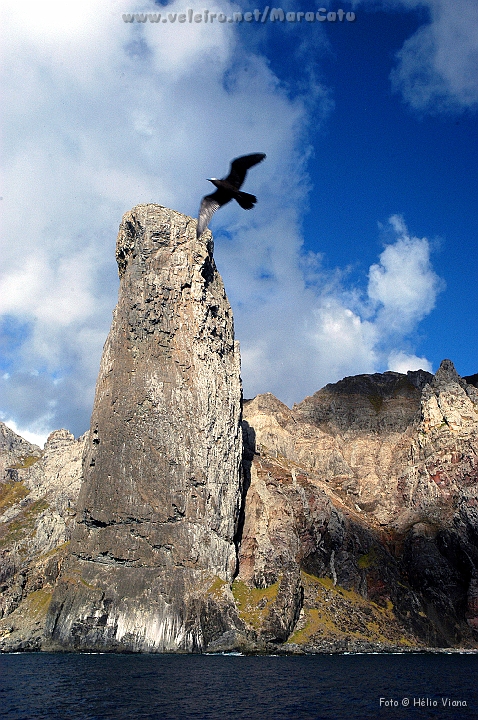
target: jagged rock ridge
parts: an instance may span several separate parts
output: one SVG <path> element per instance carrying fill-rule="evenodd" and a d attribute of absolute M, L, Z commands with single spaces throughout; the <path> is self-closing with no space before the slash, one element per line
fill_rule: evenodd
<path fill-rule="evenodd" d="M 0 435 L 3 439 L 0 458 L 3 469 L 0 475 L 0 650 L 39 650 L 45 640 L 44 634 L 45 616 L 75 520 L 75 510 L 82 477 L 82 459 L 86 436 L 76 439 L 65 429 L 51 433 L 43 450 L 23 440 L 0 422 Z"/>
<path fill-rule="evenodd" d="M 250 485 L 246 499 L 244 528 L 240 548 L 240 580 L 250 587 L 265 587 L 302 574 L 303 602 L 290 590 L 288 602 L 296 607 L 288 616 L 302 615 L 288 642 L 301 647 L 359 649 L 371 642 L 381 644 L 475 647 L 478 622 L 478 517 L 476 510 L 478 499 L 478 392 L 458 376 L 451 362 L 444 360 L 435 376 L 423 372 L 352 377 L 326 387 L 290 410 L 269 393 L 244 404 L 244 422 L 250 469 Z"/>

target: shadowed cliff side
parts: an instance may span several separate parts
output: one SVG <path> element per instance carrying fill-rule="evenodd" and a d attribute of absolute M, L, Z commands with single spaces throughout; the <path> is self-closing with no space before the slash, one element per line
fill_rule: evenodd
<path fill-rule="evenodd" d="M 119 298 L 103 353 L 84 462 L 84 480 L 78 506 L 78 522 L 47 616 L 47 633 L 53 642 L 67 649 L 151 651 L 199 651 L 237 623 L 230 586 L 237 562 L 234 542 L 241 501 L 241 392 L 239 351 L 234 336 L 232 312 L 212 256 L 213 246 L 209 231 L 198 241 L 194 220 L 158 205 L 139 205 L 124 215 L 119 231 L 116 254 L 120 277 Z"/>

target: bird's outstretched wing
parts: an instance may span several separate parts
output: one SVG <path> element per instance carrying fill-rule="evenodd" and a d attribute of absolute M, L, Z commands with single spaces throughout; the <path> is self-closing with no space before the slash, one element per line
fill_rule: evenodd
<path fill-rule="evenodd" d="M 239 189 L 243 183 L 248 169 L 264 160 L 267 156 L 263 153 L 255 153 L 236 158 L 231 162 L 230 173 L 224 180 L 237 189 Z"/>
<path fill-rule="evenodd" d="M 215 192 L 202 198 L 198 216 L 197 229 L 197 238 L 199 238 L 207 227 L 213 215 L 220 207 L 228 202 L 232 199 L 232 195 L 219 188 Z"/>

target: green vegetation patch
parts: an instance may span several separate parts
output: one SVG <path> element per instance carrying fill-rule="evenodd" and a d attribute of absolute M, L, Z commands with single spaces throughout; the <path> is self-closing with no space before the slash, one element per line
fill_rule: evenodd
<path fill-rule="evenodd" d="M 333 581 L 327 577 L 320 578 L 302 572 L 302 581 L 304 592 L 303 616 L 299 622 L 296 630 L 287 642 L 306 645 L 324 641 L 333 641 L 342 640 L 410 646 L 419 644 L 401 626 L 394 615 L 392 602 L 388 601 L 386 609 L 363 597 L 354 590 L 348 590 L 339 586 L 334 586 Z"/>
<path fill-rule="evenodd" d="M 58 553 L 59 554 L 64 552 L 68 547 L 70 543 L 70 541 L 68 540 L 54 548 L 53 548 L 47 552 L 41 555 L 41 559 L 44 560 L 53 556 Z"/>
<path fill-rule="evenodd" d="M 213 581 L 207 590 L 207 594 L 210 595 L 216 599 L 222 599 L 222 594 L 223 588 L 228 584 L 221 577 L 215 576 Z"/>
<path fill-rule="evenodd" d="M 20 458 L 18 462 L 9 467 L 12 469 L 27 469 L 33 465 L 41 459 L 41 457 L 34 455 L 30 455 L 32 456 L 27 456 Z"/>
<path fill-rule="evenodd" d="M 334 595 L 336 596 L 340 596 L 345 599 L 350 603 L 358 604 L 365 602 L 363 597 L 354 590 L 348 590 L 338 585 L 334 585 L 332 578 L 326 577 L 317 578 L 314 576 L 308 576 L 312 581 L 317 583 Z M 371 601 L 366 601 L 374 605 L 376 604 Z"/>
<path fill-rule="evenodd" d="M 33 503 L 29 506 L 26 510 L 27 515 L 31 517 L 39 515 L 40 513 L 49 508 L 49 504 L 46 500 L 42 498 Z"/>
<path fill-rule="evenodd" d="M 322 613 L 316 608 L 310 608 L 305 609 L 305 622 L 304 626 L 294 632 L 288 640 L 289 643 L 299 644 L 308 644 L 312 637 L 324 634 L 324 618 Z"/>
<path fill-rule="evenodd" d="M 34 535 L 34 527 L 36 519 L 44 510 L 48 509 L 49 505 L 44 499 L 40 499 L 25 508 L 11 521 L 0 526 L 0 548 L 9 546 L 15 543 L 20 544 L 29 536 Z"/>
<path fill-rule="evenodd" d="M 370 402 L 374 408 L 377 414 L 381 411 L 383 404 L 384 400 L 382 396 L 374 395 L 369 395 L 368 398 Z"/>
<path fill-rule="evenodd" d="M 268 614 L 270 606 L 277 597 L 280 580 L 266 588 L 258 588 L 250 587 L 240 580 L 234 580 L 232 587 L 232 591 L 239 615 L 244 622 L 255 629 L 259 630 Z"/>
<path fill-rule="evenodd" d="M 17 482 L 11 481 L 6 483 L 0 483 L 0 513 L 2 513 L 6 510 L 20 501 L 28 495 L 30 491 L 24 484 L 22 481 Z"/>
<path fill-rule="evenodd" d="M 367 569 L 374 565 L 377 559 L 376 551 L 373 547 L 369 552 L 365 554 L 360 556 L 358 560 L 358 567 L 361 569 Z"/>
<path fill-rule="evenodd" d="M 29 594 L 22 605 L 28 613 L 28 616 L 37 619 L 45 617 L 46 615 L 51 601 L 53 590 L 41 588 Z"/>

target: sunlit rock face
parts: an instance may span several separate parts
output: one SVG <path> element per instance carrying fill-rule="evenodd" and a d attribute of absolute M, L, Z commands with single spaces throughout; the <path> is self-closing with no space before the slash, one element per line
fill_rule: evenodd
<path fill-rule="evenodd" d="M 46 612 L 75 521 L 75 510 L 82 477 L 82 458 L 86 437 L 76 439 L 67 430 L 58 430 L 51 433 L 43 450 L 25 441 L 0 422 L 0 652 L 39 650 L 44 640 L 44 626 Z"/>
<path fill-rule="evenodd" d="M 147 651 L 193 651 L 202 649 L 230 626 L 229 616 L 233 602 L 229 587 L 236 568 L 235 536 L 241 501 L 241 392 L 239 348 L 235 342 L 231 309 L 214 262 L 211 233 L 207 232 L 197 241 L 194 220 L 158 205 L 139 205 L 122 218 L 116 252 L 120 277 L 119 297 L 110 332 L 104 347 L 83 468 L 84 480 L 78 506 L 78 524 L 51 603 L 46 630 L 53 641 L 69 648 Z"/>
<path fill-rule="evenodd" d="M 435 375 L 422 371 L 353 376 L 327 386 L 290 409 L 268 392 L 242 404 L 239 351 L 234 339 L 232 313 L 212 256 L 212 238 L 208 230 L 198 241 L 195 220 L 157 205 L 139 205 L 124 216 L 118 237 L 119 299 L 102 358 L 90 431 L 77 441 L 64 429 L 51 434 L 43 452 L 27 443 L 0 423 L 0 650 L 80 650 L 154 652 L 314 652 L 369 651 L 451 646 L 478 649 L 478 376 L 460 378 L 450 360 L 444 360 Z"/>
<path fill-rule="evenodd" d="M 291 633 L 288 642 L 326 649 L 330 646 L 350 649 L 357 642 L 387 642 L 404 647 L 411 643 L 433 646 L 461 645 L 475 648 L 478 635 L 478 391 L 458 375 L 450 360 L 444 360 L 435 376 L 423 371 L 354 376 L 326 387 L 290 409 L 269 393 L 244 402 L 244 438 L 246 449 L 247 492 L 239 556 L 239 580 L 249 587 L 267 588 L 277 584 L 282 591 L 282 617 Z M 294 578 L 301 572 L 302 598 L 297 593 Z"/>

